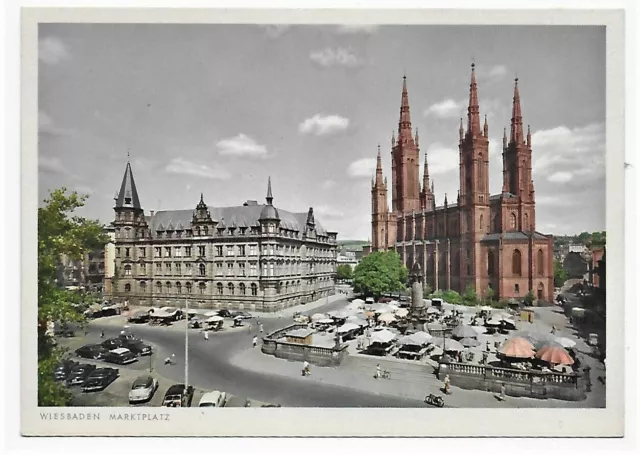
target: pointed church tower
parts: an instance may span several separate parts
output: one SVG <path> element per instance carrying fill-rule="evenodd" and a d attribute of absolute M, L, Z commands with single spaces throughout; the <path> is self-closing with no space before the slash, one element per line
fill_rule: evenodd
<path fill-rule="evenodd" d="M 421 209 L 431 211 L 435 210 L 435 197 L 432 191 L 432 187 L 430 181 L 428 166 L 428 161 L 427 152 L 424 155 L 424 167 L 422 187 L 421 198 Z"/>
<path fill-rule="evenodd" d="M 148 236 L 147 223 L 144 216 L 144 212 L 141 205 L 134 178 L 130 162 L 128 160 L 120 189 L 116 195 L 114 209 L 115 213 L 115 221 L 114 221 L 116 241 L 123 240 L 140 238 Z"/>
<path fill-rule="evenodd" d="M 419 149 L 417 142 L 418 136 L 412 136 L 412 129 L 406 75 L 403 79 L 399 122 L 398 127 L 398 137 L 392 149 L 392 212 L 410 213 L 414 210 L 420 210 Z"/>
<path fill-rule="evenodd" d="M 381 249 L 386 249 L 387 244 L 386 231 L 385 225 L 389 210 L 388 206 L 386 178 L 383 177 L 382 163 L 380 146 L 378 145 L 376 173 L 371 192 L 372 206 L 372 252 Z"/>

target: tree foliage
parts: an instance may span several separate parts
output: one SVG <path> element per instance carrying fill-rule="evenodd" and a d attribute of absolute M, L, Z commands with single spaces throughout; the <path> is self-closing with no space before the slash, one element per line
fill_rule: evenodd
<path fill-rule="evenodd" d="M 341 264 L 337 266 L 336 271 L 336 278 L 339 280 L 348 280 L 352 279 L 353 275 L 353 270 L 350 264 Z"/>
<path fill-rule="evenodd" d="M 489 286 L 485 292 L 485 300 L 491 303 L 494 299 L 496 295 L 495 291 L 490 287 Z"/>
<path fill-rule="evenodd" d="M 477 294 L 473 285 L 472 284 L 468 284 L 463 295 L 462 294 L 461 300 L 462 304 L 466 305 L 467 306 L 476 306 L 478 302 Z"/>
<path fill-rule="evenodd" d="M 533 291 L 529 291 L 525 296 L 523 300 L 525 301 L 528 306 L 532 305 L 535 300 L 535 295 L 534 297 Z"/>
<path fill-rule="evenodd" d="M 554 287 L 562 287 L 568 278 L 568 273 L 563 267 L 562 263 L 558 260 L 554 260 Z"/>
<path fill-rule="evenodd" d="M 394 251 L 379 251 L 371 253 L 367 256 L 357 265 L 353 274 L 353 284 L 355 292 L 364 294 L 368 296 L 380 297 L 383 293 L 400 291 L 405 289 L 405 285 L 408 273 L 406 268 L 402 263 L 400 256 Z"/>
<path fill-rule="evenodd" d="M 447 290 L 442 293 L 442 297 L 445 302 L 453 304 L 459 304 L 462 302 L 462 298 L 459 293 L 453 290 Z"/>
<path fill-rule="evenodd" d="M 57 347 L 48 330 L 51 323 L 84 323 L 83 309 L 88 304 L 86 294 L 60 288 L 57 282 L 57 270 L 60 259 L 64 255 L 73 260 L 80 260 L 89 251 L 104 247 L 108 240 L 103 228 L 98 222 L 73 215 L 74 211 L 83 206 L 87 196 L 82 196 L 75 192 L 67 195 L 65 187 L 51 192 L 49 198 L 44 201 L 46 205 L 38 209 L 38 389 L 38 402 L 40 406 L 63 406 L 69 403 L 70 395 L 61 384 L 54 381 L 53 372 L 65 352 Z"/>

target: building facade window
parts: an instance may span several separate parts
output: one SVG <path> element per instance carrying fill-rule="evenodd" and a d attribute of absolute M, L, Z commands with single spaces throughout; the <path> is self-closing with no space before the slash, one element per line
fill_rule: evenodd
<path fill-rule="evenodd" d="M 244 283 L 240 283 L 239 288 L 240 295 L 246 295 L 246 285 Z"/>
<path fill-rule="evenodd" d="M 192 274 L 192 263 L 185 263 L 186 275 L 191 276 Z"/>
<path fill-rule="evenodd" d="M 223 264 L 219 262 L 217 263 L 216 264 L 216 275 L 222 275 L 223 273 Z"/>
<path fill-rule="evenodd" d="M 199 256 L 204 257 L 206 254 L 206 250 L 205 246 L 198 246 Z"/>
<path fill-rule="evenodd" d="M 170 282 L 166 282 L 166 291 L 169 295 L 172 291 L 172 283 Z"/>
<path fill-rule="evenodd" d="M 221 246 L 216 246 L 216 256 L 220 257 L 223 256 L 223 247 Z"/>
<path fill-rule="evenodd" d="M 186 291 L 189 294 L 193 293 L 192 292 L 192 284 L 191 282 L 187 282 L 185 285 Z"/>
<path fill-rule="evenodd" d="M 162 264 L 160 263 L 156 263 L 155 266 L 156 271 L 154 272 L 158 275 L 160 275 L 162 272 Z"/>
<path fill-rule="evenodd" d="M 482 214 L 481 213 L 479 220 L 479 228 L 481 231 L 484 230 L 484 219 Z"/>
<path fill-rule="evenodd" d="M 235 255 L 234 246 L 227 246 L 226 249 L 226 255 L 229 256 L 233 256 Z"/>
<path fill-rule="evenodd" d="M 205 264 L 199 264 L 199 276 L 205 276 L 206 274 L 206 268 Z"/>
<path fill-rule="evenodd" d="M 217 286 L 217 291 L 218 295 L 223 295 L 223 284 L 221 283 L 217 283 L 216 288 Z"/>
<path fill-rule="evenodd" d="M 530 227 L 529 226 L 529 218 L 528 214 L 525 214 L 524 217 L 524 229 L 525 231 L 529 231 Z"/>
<path fill-rule="evenodd" d="M 155 247 L 155 256 L 156 258 L 160 258 L 161 257 L 161 253 L 162 251 L 161 247 Z"/>
<path fill-rule="evenodd" d="M 126 283 L 124 287 L 125 292 L 130 292 L 131 290 L 131 285 L 130 283 Z"/>
<path fill-rule="evenodd" d="M 176 273 L 177 275 L 181 275 L 182 274 L 181 267 L 181 263 L 177 263 L 175 264 L 176 268 L 175 266 Z"/>
<path fill-rule="evenodd" d="M 180 247 L 175 247 L 174 250 L 174 256 L 177 257 L 181 257 L 182 255 L 182 248 Z"/>
<path fill-rule="evenodd" d="M 519 284 L 515 284 L 514 287 L 514 293 L 517 295 L 519 295 L 520 291 L 519 286 Z"/>
<path fill-rule="evenodd" d="M 230 295 L 234 295 L 235 293 L 235 288 L 233 283 L 229 283 L 228 286 L 228 291 Z"/>
<path fill-rule="evenodd" d="M 199 290 L 199 292 L 201 295 L 205 294 L 206 288 L 206 284 L 204 282 L 200 282 L 198 286 Z"/>
<path fill-rule="evenodd" d="M 246 264 L 244 263 L 238 263 L 239 271 L 239 276 L 245 276 L 245 268 Z"/>
<path fill-rule="evenodd" d="M 142 247 L 140 248 L 139 249 L 139 253 L 141 258 L 142 258 L 146 257 L 146 248 Z"/>
<path fill-rule="evenodd" d="M 510 216 L 510 227 L 512 230 L 516 230 L 517 224 L 517 220 L 516 215 L 512 213 Z"/>
<path fill-rule="evenodd" d="M 119 247 L 117 248 L 116 249 L 116 257 L 120 257 L 121 252 Z"/>
<path fill-rule="evenodd" d="M 139 287 L 140 285 L 140 290 L 142 293 L 146 293 L 147 289 L 147 283 L 143 281 L 141 281 Z"/>
<path fill-rule="evenodd" d="M 182 284 L 180 282 L 176 282 L 176 292 L 179 294 L 183 293 L 182 292 Z"/>
<path fill-rule="evenodd" d="M 227 263 L 227 276 L 232 276 L 233 274 L 233 263 Z"/>
<path fill-rule="evenodd" d="M 537 269 L 538 275 L 543 276 L 545 271 L 544 268 L 544 254 L 542 249 L 539 249 L 537 253 Z"/>
<path fill-rule="evenodd" d="M 171 247 L 165 247 L 165 257 L 171 257 Z"/>
<path fill-rule="evenodd" d="M 252 256 L 256 256 L 257 254 L 257 245 L 250 245 L 250 255 Z"/>
<path fill-rule="evenodd" d="M 156 289 L 157 293 L 162 293 L 162 283 L 160 282 L 156 282 Z"/>
<path fill-rule="evenodd" d="M 246 254 L 246 250 L 245 245 L 240 245 L 239 248 L 239 256 L 245 256 Z"/>
<path fill-rule="evenodd" d="M 166 263 L 165 266 L 165 274 L 167 275 L 171 275 L 172 273 L 172 267 L 171 263 Z"/>
<path fill-rule="evenodd" d="M 251 286 L 251 295 L 253 296 L 257 296 L 257 285 L 254 283 L 252 283 Z"/>
<path fill-rule="evenodd" d="M 184 247 L 185 252 L 185 256 L 187 257 L 191 257 L 191 247 Z"/>
<path fill-rule="evenodd" d="M 495 260 L 493 251 L 489 251 L 487 255 L 487 272 L 490 277 L 494 276 L 495 272 Z"/>
<path fill-rule="evenodd" d="M 513 275 L 517 276 L 521 276 L 522 274 L 522 259 L 520 250 L 517 249 L 513 251 L 512 258 L 512 271 Z"/>
<path fill-rule="evenodd" d="M 124 268 L 124 273 L 126 276 L 130 276 L 131 274 L 131 265 L 125 265 Z"/>
<path fill-rule="evenodd" d="M 254 277 L 258 275 L 257 270 L 257 264 L 253 263 L 251 264 L 250 265 L 250 276 L 252 276 Z"/>

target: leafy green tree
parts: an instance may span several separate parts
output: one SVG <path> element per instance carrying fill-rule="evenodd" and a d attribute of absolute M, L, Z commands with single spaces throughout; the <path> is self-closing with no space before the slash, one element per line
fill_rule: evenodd
<path fill-rule="evenodd" d="M 429 298 L 438 298 L 443 299 L 444 297 L 444 293 L 442 290 L 438 290 L 434 292 L 432 292 L 429 296 Z"/>
<path fill-rule="evenodd" d="M 393 251 L 378 251 L 372 253 L 367 256 L 357 265 L 353 274 L 353 284 L 355 292 L 378 298 L 384 293 L 400 291 L 404 290 L 407 277 L 407 269 L 402 263 L 399 254 Z"/>
<path fill-rule="evenodd" d="M 472 284 L 468 284 L 463 295 L 462 294 L 461 301 L 463 305 L 470 306 L 476 306 L 478 302 L 477 294 L 473 285 Z"/>
<path fill-rule="evenodd" d="M 459 304 L 462 302 L 462 298 L 459 293 L 453 290 L 447 290 L 443 292 L 442 298 L 443 298 L 445 302 L 453 304 Z"/>
<path fill-rule="evenodd" d="M 97 222 L 73 215 L 74 211 L 83 206 L 87 197 L 74 192 L 67 196 L 65 187 L 51 192 L 49 198 L 44 201 L 46 205 L 38 209 L 38 400 L 39 406 L 64 406 L 69 404 L 71 396 L 62 385 L 54 381 L 53 373 L 65 351 L 57 347 L 48 329 L 52 323 L 57 322 L 61 324 L 85 322 L 82 309 L 86 304 L 86 296 L 81 293 L 64 289 L 59 286 L 56 279 L 58 262 L 63 254 L 73 260 L 79 260 L 89 251 L 104 247 L 108 240 L 102 226 Z"/>
<path fill-rule="evenodd" d="M 489 286 L 485 292 L 485 300 L 491 303 L 494 299 L 496 295 L 495 291 L 490 287 Z"/>
<path fill-rule="evenodd" d="M 499 299 L 501 300 L 491 302 L 491 306 L 498 309 L 504 309 L 508 307 L 509 301 L 505 299 Z"/>
<path fill-rule="evenodd" d="M 568 278 L 568 273 L 563 267 L 562 263 L 558 260 L 554 260 L 554 287 L 562 287 Z"/>
<path fill-rule="evenodd" d="M 532 291 L 529 291 L 525 296 L 523 300 L 525 301 L 528 306 L 532 305 L 535 299 L 535 297 Z"/>
<path fill-rule="evenodd" d="M 336 278 L 339 280 L 348 280 L 352 279 L 353 275 L 353 271 L 351 265 L 347 264 L 342 264 L 337 266 L 336 271 Z"/>

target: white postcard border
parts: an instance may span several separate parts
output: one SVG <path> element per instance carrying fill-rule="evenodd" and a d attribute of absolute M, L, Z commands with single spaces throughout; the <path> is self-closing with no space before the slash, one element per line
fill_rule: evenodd
<path fill-rule="evenodd" d="M 444 10 L 244 10 L 128 9 L 79 9 L 26 9 L 22 16 L 22 97 L 21 102 L 22 176 L 22 243 L 21 422 L 23 435 L 164 436 L 405 436 L 622 436 L 624 424 L 624 293 L 620 278 L 624 276 L 624 117 L 625 119 L 623 11 L 541 10 L 464 11 Z M 607 377 L 607 409 L 341 409 L 326 408 L 228 409 L 211 412 L 192 409 L 67 408 L 57 409 L 37 408 L 36 346 L 37 254 L 37 160 L 37 22 L 69 22 L 120 23 L 125 22 L 202 23 L 306 23 L 465 24 L 607 25 L 607 53 L 606 144 L 608 258 L 609 282 L 615 284 L 618 276 L 618 286 L 608 286 L 607 368 L 612 374 Z M 100 420 L 47 420 L 40 417 L 43 412 L 98 414 Z M 159 420 L 109 420 L 110 414 L 145 412 Z"/>

